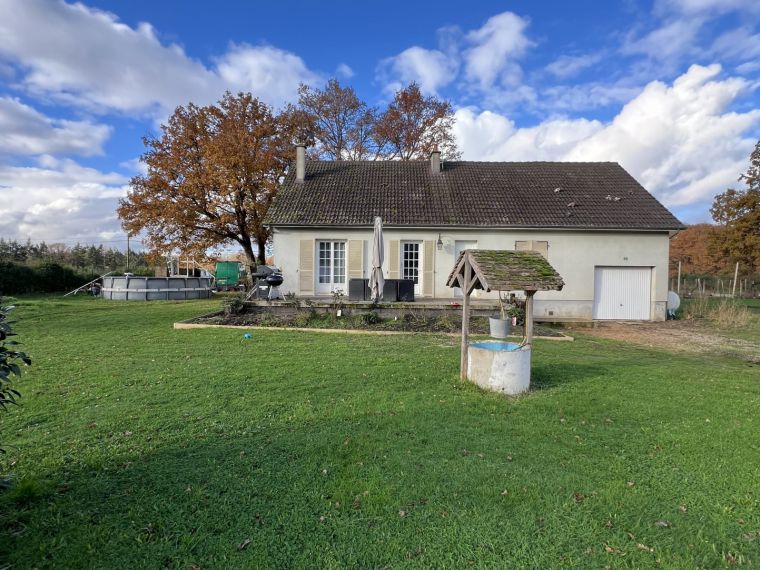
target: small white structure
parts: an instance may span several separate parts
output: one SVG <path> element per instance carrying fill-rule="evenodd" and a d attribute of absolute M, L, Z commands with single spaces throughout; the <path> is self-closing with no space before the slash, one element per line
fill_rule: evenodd
<path fill-rule="evenodd" d="M 447 280 L 447 286 L 459 288 L 463 295 L 462 336 L 460 374 L 462 380 L 469 379 L 483 388 L 511 395 L 529 390 L 533 328 L 533 297 L 537 291 L 560 291 L 564 285 L 562 278 L 540 253 L 529 251 L 512 251 L 467 249 L 461 252 Z M 493 341 L 469 343 L 470 294 L 477 289 L 492 291 L 524 291 L 526 296 L 525 317 L 525 332 L 523 341 L 519 344 Z"/>

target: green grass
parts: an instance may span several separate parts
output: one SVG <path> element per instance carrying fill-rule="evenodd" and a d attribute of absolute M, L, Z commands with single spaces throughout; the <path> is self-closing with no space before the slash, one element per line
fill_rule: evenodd
<path fill-rule="evenodd" d="M 18 330 L 35 362 L 21 381 L 24 406 L 0 417 L 0 438 L 7 450 L 0 471 L 15 475 L 16 488 L 0 494 L 0 562 L 16 568 L 290 568 L 636 567 L 688 568 L 760 563 L 760 368 L 737 359 L 675 355 L 580 336 L 575 342 L 536 342 L 532 392 L 511 400 L 459 383 L 457 339 L 432 336 L 378 336 L 259 331 L 247 342 L 239 329 L 172 330 L 172 322 L 213 310 L 214 302 L 132 304 L 86 299 L 21 301 Z"/>

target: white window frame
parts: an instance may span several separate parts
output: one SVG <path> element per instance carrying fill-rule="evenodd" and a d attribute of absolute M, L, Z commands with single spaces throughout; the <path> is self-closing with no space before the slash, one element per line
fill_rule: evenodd
<path fill-rule="evenodd" d="M 317 240 L 315 251 L 315 294 L 331 294 L 338 289 L 347 293 L 348 258 L 347 260 L 348 249 L 346 240 L 339 240 L 328 239 L 324 240 Z M 323 274 L 324 267 L 322 264 L 323 245 L 327 245 L 327 258 L 328 262 L 326 275 Z M 338 273 L 342 267 L 342 275 Z M 327 277 L 326 281 L 322 281 L 323 277 Z M 336 263 L 336 261 L 342 261 L 342 263 Z M 336 256 L 336 253 L 342 254 Z"/>
<path fill-rule="evenodd" d="M 399 271 L 401 279 L 407 279 L 407 265 L 405 262 L 406 255 L 408 250 L 406 246 L 417 246 L 416 257 L 416 273 L 417 281 L 414 286 L 414 290 L 415 296 L 421 296 L 423 289 L 423 278 L 424 242 L 419 240 L 402 240 L 400 243 L 400 260 Z"/>

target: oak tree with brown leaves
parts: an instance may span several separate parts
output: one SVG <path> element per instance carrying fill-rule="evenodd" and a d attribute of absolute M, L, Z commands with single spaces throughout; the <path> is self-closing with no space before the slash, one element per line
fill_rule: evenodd
<path fill-rule="evenodd" d="M 378 157 L 378 149 L 373 138 L 373 132 L 377 117 L 377 111 L 360 99 L 352 87 L 344 87 L 335 79 L 330 79 L 324 88 L 320 88 L 301 84 L 299 91 L 298 111 L 302 113 L 310 131 L 314 144 L 309 153 L 316 158 L 328 160 L 366 160 Z"/>
<path fill-rule="evenodd" d="M 434 96 L 424 96 L 416 83 L 412 83 L 396 92 L 393 99 L 386 110 L 380 114 L 374 129 L 375 142 L 384 157 L 405 160 L 427 159 L 431 151 L 436 149 L 440 150 L 443 158 L 451 160 L 461 157 L 453 131 L 455 119 L 451 103 Z"/>
<path fill-rule="evenodd" d="M 705 223 L 690 226 L 675 235 L 670 242 L 671 276 L 677 276 L 678 261 L 681 263 L 682 275 L 715 275 L 728 270 L 728 265 L 724 257 L 713 250 L 711 244 L 722 230 L 720 227 Z"/>
<path fill-rule="evenodd" d="M 149 248 L 158 254 L 176 251 L 202 254 L 211 248 L 235 242 L 242 247 L 250 267 L 265 261 L 265 246 L 271 231 L 262 223 L 288 165 L 294 160 L 294 142 L 300 127 L 289 112 L 277 114 L 270 107 L 248 93 L 231 94 L 227 92 L 216 105 L 200 106 L 191 103 L 177 108 L 165 124 L 161 125 L 161 136 L 142 139 L 147 149 L 140 159 L 147 168 L 147 174 L 133 177 L 128 195 L 121 200 L 117 211 L 124 228 L 131 234 L 145 232 Z"/>
<path fill-rule="evenodd" d="M 732 262 L 738 262 L 751 271 L 760 269 L 760 141 L 758 141 L 750 157 L 750 165 L 746 173 L 742 174 L 738 179 L 745 182 L 746 188 L 742 190 L 730 188 L 716 196 L 710 211 L 713 218 L 724 230 L 715 236 L 714 247 Z"/>

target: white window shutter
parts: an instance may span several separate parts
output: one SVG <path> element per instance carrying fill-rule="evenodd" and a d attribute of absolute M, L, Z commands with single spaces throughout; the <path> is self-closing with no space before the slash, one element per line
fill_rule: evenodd
<path fill-rule="evenodd" d="M 425 240 L 423 247 L 423 265 L 422 269 L 423 277 L 423 296 L 428 297 L 434 297 L 434 258 L 436 245 L 434 240 Z"/>
<path fill-rule="evenodd" d="M 532 249 L 540 253 L 544 258 L 548 260 L 548 241 L 534 241 Z"/>
<path fill-rule="evenodd" d="M 389 240 L 389 272 L 388 279 L 400 279 L 400 260 L 401 256 L 400 245 L 400 240 Z"/>
<path fill-rule="evenodd" d="M 363 278 L 364 258 L 364 240 L 348 240 L 348 279 L 359 279 Z"/>
<path fill-rule="evenodd" d="M 314 294 L 314 269 L 315 263 L 314 240 L 300 240 L 299 261 L 299 292 L 302 294 Z"/>

